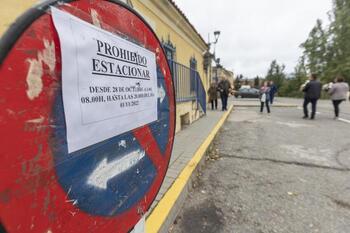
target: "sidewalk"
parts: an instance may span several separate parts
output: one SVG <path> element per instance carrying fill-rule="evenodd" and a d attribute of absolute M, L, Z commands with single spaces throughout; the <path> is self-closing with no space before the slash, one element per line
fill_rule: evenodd
<path fill-rule="evenodd" d="M 146 227 L 146 233 L 166 232 L 175 219 L 178 212 L 184 203 L 183 202 L 185 197 L 187 196 L 188 188 L 193 173 L 202 159 L 212 141 L 233 108 L 232 101 L 228 111 L 216 111 L 208 110 L 206 115 L 175 135 L 174 145 L 169 168 L 159 193 L 147 214 Z"/>

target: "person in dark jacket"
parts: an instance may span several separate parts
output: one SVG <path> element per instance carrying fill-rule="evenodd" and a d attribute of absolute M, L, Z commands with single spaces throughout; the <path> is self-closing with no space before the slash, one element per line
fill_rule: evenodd
<path fill-rule="evenodd" d="M 213 82 L 208 90 L 209 101 L 211 104 L 211 108 L 213 111 L 215 107 L 215 110 L 217 110 L 218 100 L 217 101 L 218 95 L 218 90 L 217 86 L 215 82 Z"/>
<path fill-rule="evenodd" d="M 218 90 L 219 90 L 222 103 L 222 111 L 226 111 L 227 109 L 227 102 L 229 94 L 231 90 L 231 85 L 229 81 L 223 76 L 221 80 L 218 85 Z"/>
<path fill-rule="evenodd" d="M 309 117 L 308 110 L 308 106 L 310 102 L 312 106 L 311 118 L 311 120 L 315 119 L 316 110 L 317 102 L 321 95 L 322 85 L 317 79 L 317 75 L 315 74 L 311 74 L 309 79 L 310 81 L 305 84 L 302 89 L 302 90 L 305 94 L 304 95 L 304 100 L 303 107 L 304 115 L 303 119 L 307 119 Z"/>
<path fill-rule="evenodd" d="M 277 91 L 277 87 L 272 80 L 271 82 L 270 80 L 269 84 L 270 90 L 270 94 L 269 98 L 270 96 L 269 100 L 270 98 L 270 102 L 272 105 L 274 100 L 275 94 L 276 94 L 278 90 Z"/>

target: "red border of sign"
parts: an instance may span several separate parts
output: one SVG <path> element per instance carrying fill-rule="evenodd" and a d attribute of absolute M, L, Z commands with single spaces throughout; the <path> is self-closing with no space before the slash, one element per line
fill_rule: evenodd
<path fill-rule="evenodd" d="M 32 8 L 23 14 L 8 30 L 3 36 L 0 41 L 0 66 L 2 65 L 6 58 L 8 54 L 21 36 L 37 19 L 46 14 L 50 6 L 54 6 L 60 3 L 72 3 L 84 1 L 85 0 L 52 0 L 40 4 Z M 161 45 L 161 43 L 153 30 L 147 22 L 143 18 L 141 15 L 127 5 L 121 2 L 114 0 L 100 0 L 116 4 L 124 8 L 134 15 L 143 22 L 153 35 L 159 45 Z M 156 143 L 150 132 L 149 128 L 146 126 L 137 129 L 133 131 L 136 138 L 139 139 L 143 138 L 146 135 L 151 138 L 154 146 Z M 171 80 L 171 91 L 167 85 L 167 93 L 172 93 L 173 98 L 169 99 L 169 104 L 173 103 L 173 116 L 169 117 L 174 119 L 172 119 L 173 127 L 177 126 L 175 121 L 176 107 L 174 84 Z M 165 173 L 169 165 L 171 153 L 173 148 L 173 141 L 169 149 L 168 147 L 167 153 L 169 153 L 169 159 L 161 179 L 158 188 L 155 193 L 158 193 L 162 183 L 165 177 Z M 146 152 L 159 154 L 160 153 L 157 149 L 157 147 L 153 147 L 153 149 L 147 149 Z M 161 62 L 167 61 L 164 49 L 160 46 L 162 52 L 159 54 L 163 56 Z M 72 229 L 68 232 L 79 232 L 84 229 Z M 104 226 L 101 226 L 101 231 L 106 232 L 108 227 Z M 166 62 L 166 65 L 171 79 L 170 67 L 168 63 Z M 172 137 L 174 140 L 175 132 L 175 128 L 169 131 L 172 132 Z M 154 195 L 153 199 L 151 203 L 155 200 L 156 195 Z M 102 217 L 96 217 L 96 219 L 103 219 Z M 125 229 L 130 227 L 124 225 Z M 93 232 L 100 231 L 95 229 Z M 146 147 L 146 145 L 142 145 L 140 146 Z M 119 230 L 115 229 L 116 233 Z M 56 233 L 54 230 L 51 232 Z M 147 207 L 149 208 L 151 204 Z M 134 224 L 136 223 L 134 220 Z M 77 227 L 79 227 L 79 223 Z"/>

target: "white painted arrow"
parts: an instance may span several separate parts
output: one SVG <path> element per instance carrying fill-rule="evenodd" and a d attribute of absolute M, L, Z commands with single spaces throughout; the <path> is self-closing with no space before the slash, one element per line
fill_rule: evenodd
<path fill-rule="evenodd" d="M 107 162 L 107 158 L 103 159 L 98 165 L 94 171 L 92 172 L 87 181 L 87 184 L 102 189 L 107 189 L 107 182 L 114 177 L 128 170 L 132 167 L 136 165 L 144 156 L 145 158 L 145 151 L 141 150 L 137 150 L 128 154 L 117 160 L 113 161 Z"/>
<path fill-rule="evenodd" d="M 162 103 L 166 95 L 165 91 L 162 85 L 159 87 L 158 88 L 158 98 L 160 98 L 160 102 Z"/>

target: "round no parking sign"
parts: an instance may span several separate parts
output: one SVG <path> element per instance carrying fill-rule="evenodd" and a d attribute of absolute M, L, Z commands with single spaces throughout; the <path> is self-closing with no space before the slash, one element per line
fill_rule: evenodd
<path fill-rule="evenodd" d="M 0 40 L 0 131 L 3 136 L 0 151 L 0 224 L 5 232 L 42 232 L 46 233 L 65 232 L 128 232 L 147 211 L 159 190 L 167 169 L 173 145 L 175 121 L 175 105 L 172 79 L 166 58 L 159 41 L 153 31 L 138 14 L 121 3 L 110 0 L 79 0 L 75 1 L 50 1 L 30 10 L 20 18 Z"/>

